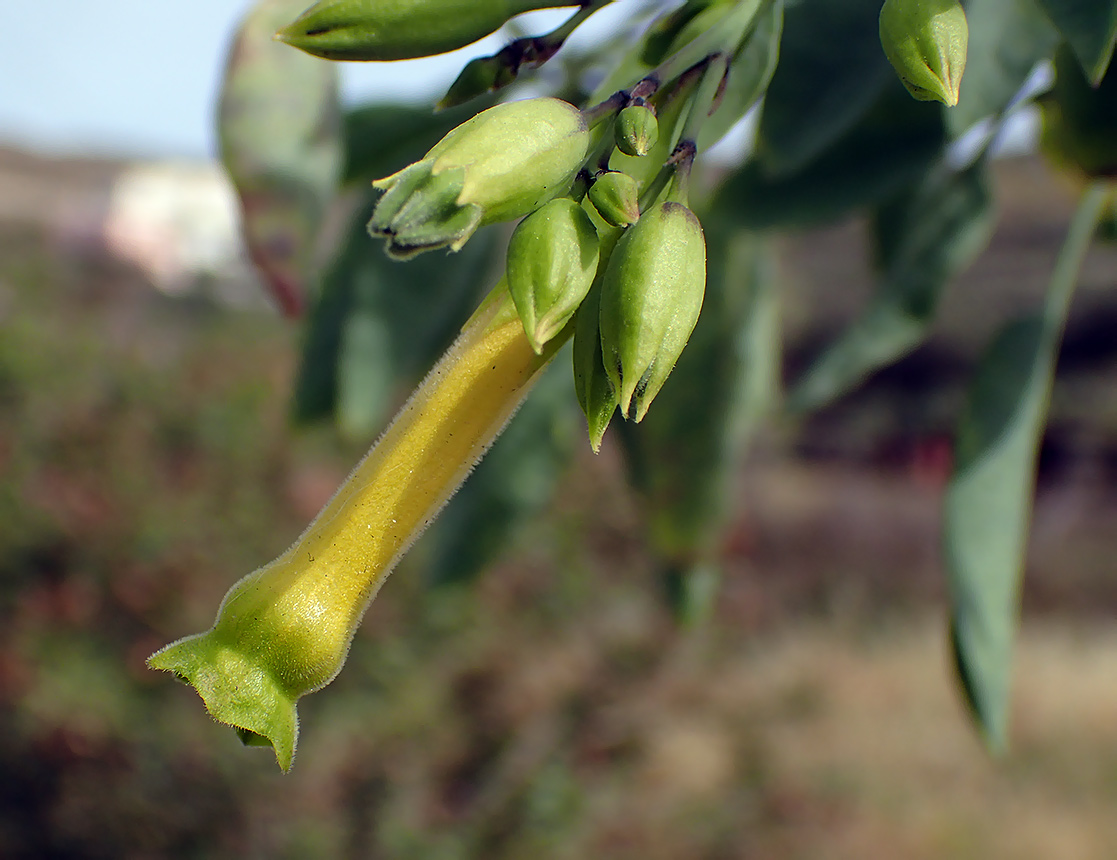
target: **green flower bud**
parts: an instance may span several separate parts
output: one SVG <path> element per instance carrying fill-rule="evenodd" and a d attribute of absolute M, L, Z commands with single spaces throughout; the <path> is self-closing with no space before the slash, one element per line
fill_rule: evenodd
<path fill-rule="evenodd" d="M 880 39 L 885 53 L 904 85 L 914 98 L 926 101 L 937 100 L 949 106 L 957 105 L 959 88 L 966 61 L 968 37 L 968 27 L 964 11 L 958 0 L 885 0 L 879 19 Z"/>
<path fill-rule="evenodd" d="M 599 452 L 603 436 L 617 407 L 617 397 L 604 367 L 599 321 L 601 287 L 599 279 L 580 306 L 576 316 L 572 357 L 576 396 L 586 418 L 591 447 L 595 453 Z"/>
<path fill-rule="evenodd" d="M 370 234 L 388 239 L 387 251 L 394 257 L 404 258 L 443 246 L 458 251 L 480 225 L 520 218 L 567 190 L 586 157 L 591 137 L 581 112 L 567 102 L 552 98 L 537 98 L 498 105 L 479 114 L 449 132 L 422 160 L 372 184 L 384 191 L 369 223 Z"/>
<path fill-rule="evenodd" d="M 600 244 L 597 233 L 588 215 L 576 202 L 568 198 L 560 198 L 549 202 L 523 220 L 516 228 L 509 243 L 506 265 L 508 286 L 529 341 L 536 353 L 541 353 L 544 347 L 571 319 L 592 285 L 598 267 Z"/>
<path fill-rule="evenodd" d="M 524 12 L 546 8 L 575 5 L 577 0 L 320 0 L 292 23 L 277 33 L 276 38 L 310 54 L 332 60 L 384 61 L 409 59 L 440 54 L 466 46 L 497 30 L 511 18 Z"/>
<path fill-rule="evenodd" d="M 615 121 L 615 136 L 617 148 L 623 153 L 630 156 L 645 156 L 658 140 L 658 125 L 655 113 L 648 105 L 630 105 L 620 111 Z"/>
<path fill-rule="evenodd" d="M 608 171 L 598 177 L 589 188 L 587 196 L 597 211 L 606 222 L 613 226 L 626 226 L 639 220 L 639 189 L 635 179 L 627 174 L 619 171 Z"/>
<path fill-rule="evenodd" d="M 353 635 L 367 606 L 399 558 L 443 506 L 504 427 L 543 368 L 563 343 L 558 337 L 541 357 L 530 348 L 503 281 L 464 326 L 462 333 L 408 401 L 374 447 L 293 546 L 274 561 L 236 583 L 221 604 L 214 625 L 206 632 L 179 640 L 149 657 L 148 666 L 170 672 L 194 685 L 214 719 L 231 724 L 247 745 L 272 745 L 281 768 L 288 770 L 294 754 L 298 728 L 296 700 L 328 684 L 342 668 Z"/>
<path fill-rule="evenodd" d="M 605 273 L 600 308 L 601 341 L 605 368 L 617 394 L 622 414 L 639 422 L 676 363 L 698 318 L 705 288 L 705 247 L 702 229 L 697 217 L 683 204 L 668 201 L 644 213 L 618 242 Z"/>

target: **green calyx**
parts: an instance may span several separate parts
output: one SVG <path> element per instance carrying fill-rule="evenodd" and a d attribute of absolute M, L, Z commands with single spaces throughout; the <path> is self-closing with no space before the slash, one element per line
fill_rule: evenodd
<path fill-rule="evenodd" d="M 301 696 L 327 685 L 342 667 L 360 614 L 344 589 L 329 593 L 322 590 L 318 579 L 329 574 L 324 565 L 299 565 L 289 554 L 242 579 L 226 594 L 213 627 L 204 633 L 182 638 L 152 655 L 147 661 L 150 668 L 168 671 L 195 687 L 213 718 L 233 726 L 246 745 L 271 745 L 282 770 L 289 770 L 297 741 L 298 725 L 296 702 Z"/>
<path fill-rule="evenodd" d="M 590 289 L 598 268 L 600 245 L 597 233 L 590 218 L 579 205 L 569 198 L 560 198 L 549 202 L 523 220 L 516 228 L 509 243 L 506 265 L 509 290 L 532 347 L 537 354 L 542 353 L 545 344 L 565 327 Z"/>
<path fill-rule="evenodd" d="M 705 288 L 705 242 L 698 218 L 682 203 L 667 201 L 644 213 L 618 242 L 605 273 L 600 304 L 600 336 L 605 370 L 617 395 L 622 414 L 639 423 L 672 370 L 698 319 Z"/>
<path fill-rule="evenodd" d="M 497 30 L 511 18 L 524 12 L 546 8 L 575 5 L 573 1 L 553 0 L 320 0 L 289 25 L 278 32 L 276 38 L 310 54 L 330 60 L 383 61 L 410 59 L 440 54 L 466 46 Z"/>
<path fill-rule="evenodd" d="M 499 105 L 482 112 L 451 131 L 418 162 L 372 184 L 384 192 L 369 223 L 370 234 L 388 239 L 388 254 L 402 258 L 443 246 L 458 251 L 479 226 L 523 217 L 551 199 L 567 191 L 588 153 L 590 134 L 580 111 L 565 101 L 552 98 L 537 98 Z"/>
<path fill-rule="evenodd" d="M 596 210 L 606 222 L 613 226 L 623 227 L 636 222 L 639 218 L 639 188 L 634 178 L 620 171 L 608 171 L 597 177 L 586 194 Z"/>
<path fill-rule="evenodd" d="M 617 148 L 623 153 L 630 156 L 645 156 L 658 140 L 658 123 L 654 111 L 646 104 L 627 106 L 619 112 L 615 121 L 615 136 Z"/>
<path fill-rule="evenodd" d="M 405 260 L 425 251 L 447 246 L 454 251 L 459 250 L 482 222 L 482 209 L 475 204 L 459 204 L 459 200 L 464 182 L 464 170 L 455 168 L 436 175 L 432 170 L 432 162 L 428 159 L 412 165 L 393 177 L 394 181 L 380 199 L 369 224 L 369 232 L 375 237 L 387 239 L 386 251 L 392 258 Z"/>
<path fill-rule="evenodd" d="M 968 40 L 968 26 L 963 8 L 958 0 L 886 0 L 881 10 L 879 21 L 880 38 L 884 52 L 904 85 L 915 99 L 927 101 L 936 100 L 948 106 L 957 105 L 960 85 L 965 66 Z"/>

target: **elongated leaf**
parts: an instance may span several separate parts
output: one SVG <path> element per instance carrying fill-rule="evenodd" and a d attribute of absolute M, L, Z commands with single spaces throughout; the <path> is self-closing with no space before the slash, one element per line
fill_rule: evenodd
<path fill-rule="evenodd" d="M 1007 743 L 1011 663 L 1034 482 L 1036 456 L 1044 426 L 1058 349 L 1078 271 L 1104 204 L 1105 192 L 1098 186 L 1088 190 L 1074 218 L 1055 270 L 1042 316 L 1027 317 L 1008 324 L 994 340 L 978 368 L 957 432 L 954 469 L 945 499 L 944 522 L 945 552 L 950 585 L 952 637 L 957 665 L 967 700 L 991 749 L 1002 750 Z"/>
<path fill-rule="evenodd" d="M 958 105 L 946 112 L 952 135 L 957 136 L 981 119 L 1002 112 L 1021 88 L 1038 63 L 1051 55 L 1057 41 L 1057 33 L 1032 0 L 970 0 L 965 5 L 969 31 L 969 49 Z"/>
<path fill-rule="evenodd" d="M 788 409 L 795 412 L 817 409 L 859 384 L 866 376 L 898 359 L 925 340 L 943 289 L 987 244 L 992 228 L 992 208 L 985 159 L 958 174 L 941 167 L 920 184 L 877 212 L 874 221 L 880 248 L 882 274 L 867 308 L 811 367 L 788 398 Z"/>
<path fill-rule="evenodd" d="M 479 101 L 469 106 L 435 113 L 430 108 L 388 103 L 367 105 L 347 111 L 344 116 L 345 162 L 342 179 L 346 184 L 361 185 L 395 172 L 421 157 L 449 131 L 493 103 L 491 99 Z"/>
<path fill-rule="evenodd" d="M 706 298 L 699 321 L 677 364 L 642 423 L 617 422 L 631 483 L 642 498 L 650 545 L 658 559 L 675 616 L 686 622 L 698 622 L 710 610 L 716 571 L 712 555 L 725 518 L 725 508 L 738 456 L 754 424 L 772 407 L 778 374 L 778 321 L 776 291 L 763 241 L 726 226 L 715 214 L 707 219 L 708 272 Z"/>
<path fill-rule="evenodd" d="M 564 353 L 556 358 L 500 437 L 432 527 L 420 551 L 429 549 L 428 580 L 435 584 L 467 583 L 475 579 L 501 553 L 517 530 L 547 507 L 582 435 L 580 415 L 570 391 L 569 358 Z"/>
<path fill-rule="evenodd" d="M 945 142 L 945 128 L 940 105 L 913 100 L 889 71 L 891 79 L 875 107 L 839 140 L 812 155 L 812 160 L 794 172 L 771 177 L 756 157 L 727 179 L 717 194 L 716 208 L 739 225 L 755 230 L 779 227 L 805 227 L 829 222 L 859 208 L 868 207 L 895 195 L 919 179 L 939 157 Z"/>
<path fill-rule="evenodd" d="M 752 31 L 732 61 L 726 87 L 716 110 L 704 124 L 698 139 L 699 150 L 703 151 L 721 139 L 753 106 L 764 93 L 775 70 L 779 55 L 783 17 L 783 1 L 777 0 L 764 6 L 757 15 Z"/>
<path fill-rule="evenodd" d="M 340 114 L 335 67 L 272 40 L 275 31 L 303 8 L 303 0 L 264 0 L 254 7 L 242 24 L 232 48 L 224 79 L 219 110 L 219 133 L 222 159 L 241 200 L 244 233 L 249 253 L 282 311 L 292 317 L 302 312 L 308 287 L 315 277 L 314 246 L 325 207 L 334 196 L 342 159 Z"/>
<path fill-rule="evenodd" d="M 878 32 L 879 0 L 804 0 L 786 7 L 779 62 L 772 78 L 761 114 L 756 147 L 759 166 L 768 176 L 779 177 L 798 171 L 848 131 L 875 103 L 892 72 L 880 46 Z"/>
<path fill-rule="evenodd" d="M 1038 0 L 1039 4 L 1070 45 L 1088 78 L 1095 84 L 1103 77 L 1111 59 L 1117 34 L 1117 0 Z"/>

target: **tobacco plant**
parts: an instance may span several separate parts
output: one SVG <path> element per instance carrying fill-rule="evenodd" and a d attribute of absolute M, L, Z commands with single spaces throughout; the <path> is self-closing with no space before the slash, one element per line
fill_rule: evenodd
<path fill-rule="evenodd" d="M 247 248 L 282 311 L 305 321 L 305 346 L 293 404 L 298 421 L 332 419 L 350 437 L 377 433 L 398 379 L 422 379 L 370 451 L 290 550 L 232 586 L 211 629 L 169 645 L 148 660 L 194 685 L 213 717 L 233 726 L 246 744 L 270 745 L 284 771 L 296 752 L 298 698 L 328 684 L 342 668 L 356 625 L 399 558 L 435 518 L 525 401 L 519 415 L 433 531 L 432 583 L 475 577 L 518 523 L 544 507 L 573 448 L 563 430 L 576 400 L 593 451 L 613 426 L 673 608 L 683 623 L 699 621 L 716 593 L 716 548 L 729 476 L 754 424 L 769 415 L 817 410 L 925 340 L 943 291 L 986 245 L 995 219 L 988 164 L 1006 121 L 1033 104 L 1042 110 L 1044 149 L 1083 189 L 1043 305 L 1005 323 L 978 364 L 958 425 L 943 520 L 952 638 L 964 695 L 993 750 L 1007 742 L 1010 665 L 1037 455 L 1060 342 L 1080 262 L 1113 203 L 1117 167 L 1117 74 L 1107 72 L 1117 30 L 1117 0 L 767 0 L 616 0 L 623 23 L 588 51 L 562 50 L 573 32 L 613 0 L 322 0 L 304 11 L 300 0 L 263 0 L 247 15 L 231 51 L 220 108 L 221 155 L 240 196 Z M 876 286 L 863 311 L 781 397 L 777 286 L 770 273 L 770 235 L 863 213 L 872 225 Z M 522 11 L 576 6 L 553 32 L 516 37 L 494 55 L 471 59 L 434 111 L 386 105 L 341 109 L 333 60 L 400 61 L 459 49 L 499 29 Z M 756 130 L 739 163 L 713 183 L 702 162 L 709 147 L 748 116 Z M 1053 70 L 1053 86 L 1035 86 L 1035 70 Z M 530 81 L 532 98 L 513 85 Z"/>

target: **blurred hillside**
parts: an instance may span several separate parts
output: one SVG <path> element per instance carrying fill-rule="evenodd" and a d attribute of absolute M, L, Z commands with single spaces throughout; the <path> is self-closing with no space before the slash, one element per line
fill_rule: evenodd
<path fill-rule="evenodd" d="M 952 419 L 976 351 L 1003 318 L 1039 300 L 1070 213 L 1072 192 L 1031 159 L 997 165 L 1002 221 L 991 248 L 951 290 L 932 342 L 801 427 L 771 426 L 758 439 L 737 483 L 738 504 L 722 552 L 725 576 L 717 617 L 704 631 L 680 632 L 667 619 L 614 448 L 582 455 L 548 516 L 532 524 L 471 593 L 425 590 L 420 542 L 370 609 L 346 669 L 330 688 L 304 701 L 301 753 L 290 776 L 208 719 L 193 692 L 143 668 L 143 658 L 166 641 L 205 627 L 228 584 L 287 547 L 362 452 L 326 428 L 292 429 L 287 412 L 300 332 L 267 308 L 239 255 L 221 179 L 211 168 L 42 159 L 0 150 L 0 858 L 654 858 L 1109 858 L 1117 841 L 1117 633 L 1117 529 L 1117 248 L 1096 248 L 1088 261 L 1066 342 L 1042 470 L 1025 593 L 1026 621 L 1019 655 L 1013 752 L 1001 763 L 985 757 L 953 691 L 945 643 L 936 518 Z M 780 242 L 789 378 L 857 311 L 870 287 L 863 225 L 853 223 Z"/>

